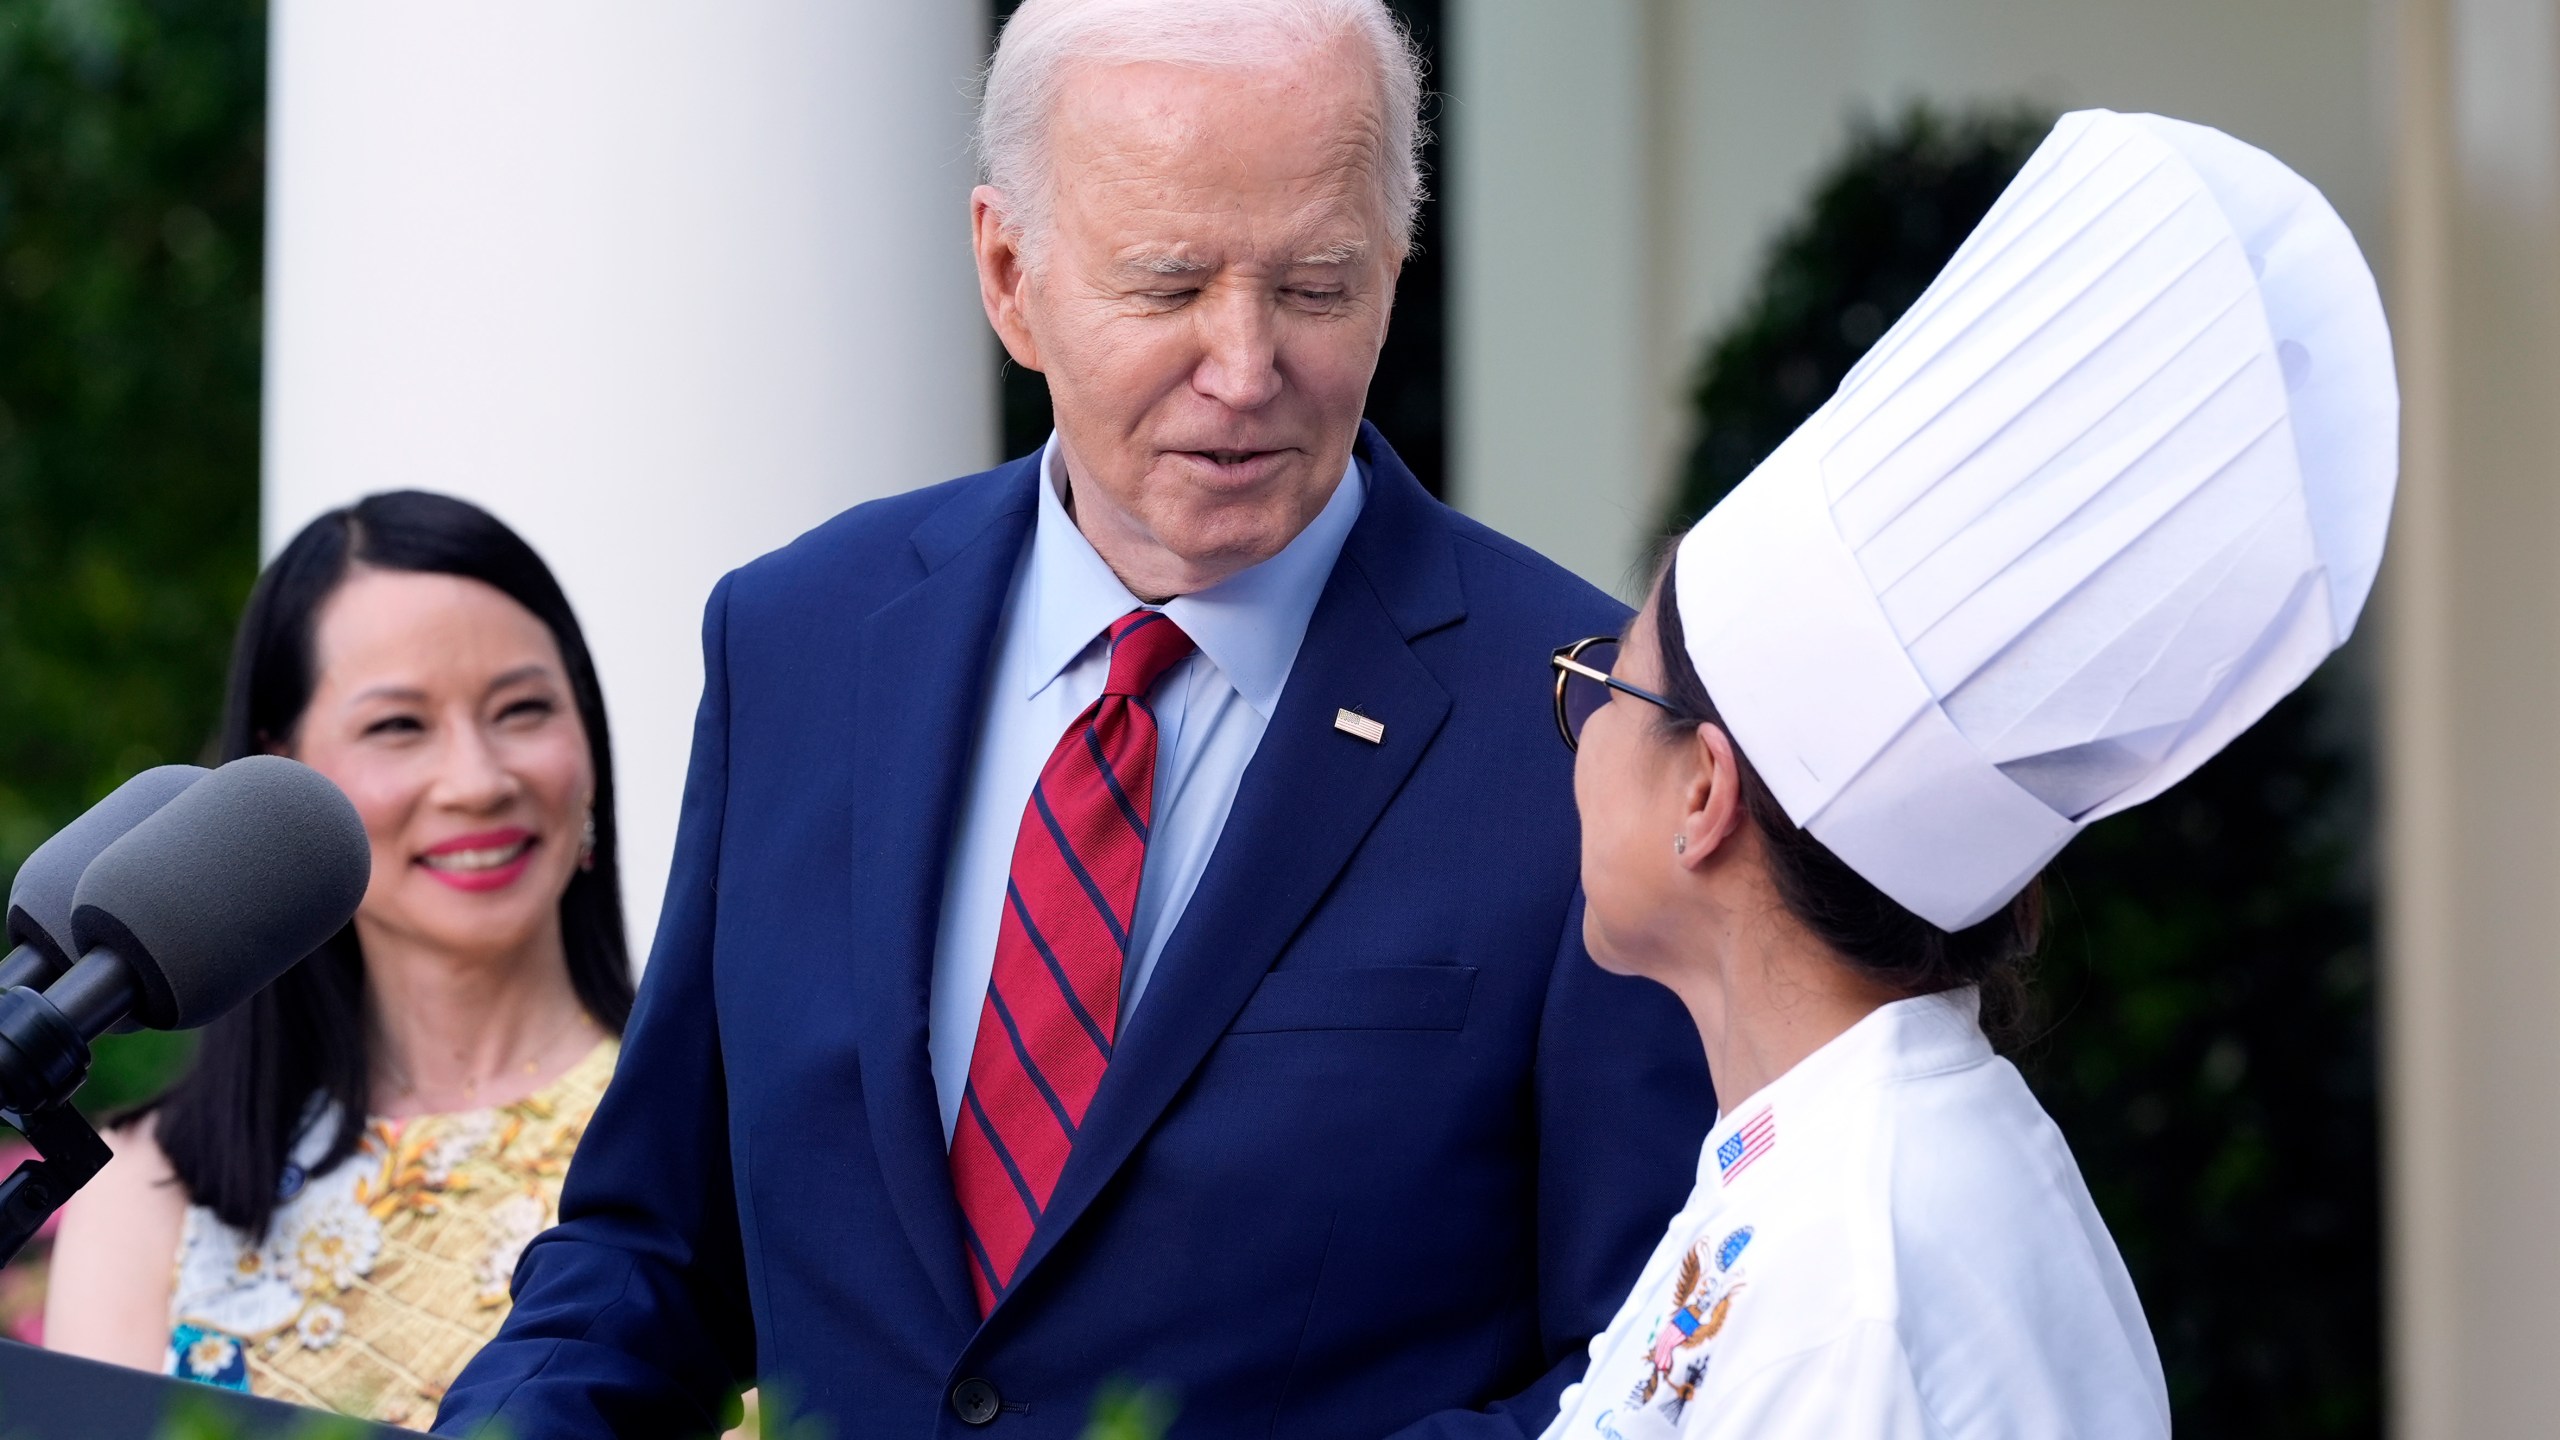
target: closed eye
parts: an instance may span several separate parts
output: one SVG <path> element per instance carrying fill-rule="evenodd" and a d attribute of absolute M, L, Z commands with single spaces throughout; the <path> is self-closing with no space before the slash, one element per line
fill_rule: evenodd
<path fill-rule="evenodd" d="M 548 697 L 532 697 L 511 702 L 500 710 L 498 718 L 502 722 L 522 720 L 527 721 L 537 721 L 548 718 L 557 713 L 559 707 L 555 701 Z"/>

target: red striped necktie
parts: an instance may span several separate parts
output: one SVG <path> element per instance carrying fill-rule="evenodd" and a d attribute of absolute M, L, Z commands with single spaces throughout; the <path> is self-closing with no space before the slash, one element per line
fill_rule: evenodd
<path fill-rule="evenodd" d="M 1037 780 L 1018 832 L 991 977 L 949 1155 L 971 1250 L 971 1276 L 982 1316 L 1009 1285 L 1060 1177 L 1113 1051 L 1128 943 L 1152 819 L 1159 731 L 1144 697 L 1165 671 L 1193 652 L 1193 640 L 1161 613 L 1138 609 L 1110 626 L 1110 667 L 1102 695 L 1067 728 Z"/>

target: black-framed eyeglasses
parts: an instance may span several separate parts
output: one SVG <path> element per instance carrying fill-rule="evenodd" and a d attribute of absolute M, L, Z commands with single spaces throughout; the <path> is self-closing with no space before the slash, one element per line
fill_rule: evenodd
<path fill-rule="evenodd" d="M 1619 680 L 1610 673 L 1618 656 L 1620 642 L 1618 636 L 1593 636 L 1554 651 L 1550 662 L 1556 673 L 1554 692 L 1555 718 L 1560 733 L 1569 750 L 1578 750 L 1578 735 L 1586 721 L 1608 702 L 1612 689 L 1676 713 L 1677 707 L 1667 698 Z"/>

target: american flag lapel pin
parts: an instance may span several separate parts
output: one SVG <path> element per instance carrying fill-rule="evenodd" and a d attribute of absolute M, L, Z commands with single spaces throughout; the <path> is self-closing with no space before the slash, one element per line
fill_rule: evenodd
<path fill-rule="evenodd" d="M 1384 723 L 1360 713 L 1356 708 L 1339 708 L 1334 721 L 1334 729 L 1374 745 L 1382 745 L 1386 732 Z"/>

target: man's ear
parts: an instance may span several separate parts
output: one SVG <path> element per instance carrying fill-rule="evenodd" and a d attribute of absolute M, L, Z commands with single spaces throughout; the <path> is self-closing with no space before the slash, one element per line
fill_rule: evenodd
<path fill-rule="evenodd" d="M 1035 342 L 1024 318 L 1024 293 L 1030 277 L 1018 235 L 1005 224 L 1001 192 L 983 184 L 974 189 L 971 199 L 973 246 L 984 308 L 992 325 L 1014 362 L 1035 372 L 1042 369 Z"/>
<path fill-rule="evenodd" d="M 1726 849 L 1746 818 L 1737 755 L 1728 734 L 1717 724 L 1701 724 L 1694 733 L 1690 755 L 1694 768 L 1683 795 L 1683 813 L 1678 833 L 1680 861 L 1692 870 L 1704 864 L 1708 858 Z"/>

